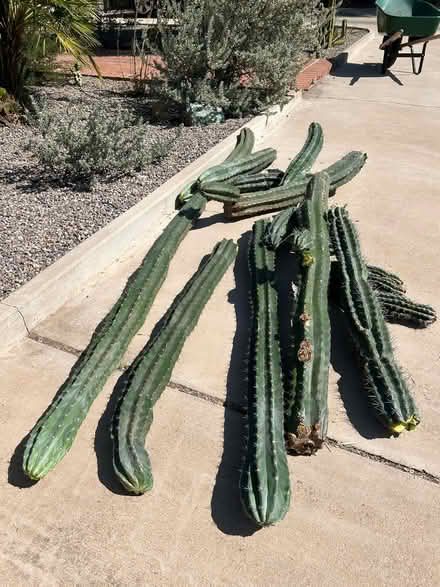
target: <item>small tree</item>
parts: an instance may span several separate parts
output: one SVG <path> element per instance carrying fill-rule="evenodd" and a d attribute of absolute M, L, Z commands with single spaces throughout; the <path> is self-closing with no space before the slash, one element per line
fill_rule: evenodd
<path fill-rule="evenodd" d="M 69 53 L 82 63 L 86 63 L 87 57 L 93 61 L 88 52 L 98 45 L 94 32 L 97 15 L 95 0 L 1 0 L 0 5 L 0 85 L 19 101 L 23 100 L 26 83 L 36 54 L 44 56 L 46 52 L 46 44 L 54 39 L 59 49 Z"/>
<path fill-rule="evenodd" d="M 159 55 L 164 63 L 155 65 L 160 76 L 152 81 L 152 90 L 186 108 L 189 103 L 196 102 L 222 107 L 229 116 L 238 116 L 245 113 L 262 111 L 269 104 L 281 101 L 285 98 L 297 70 L 300 57 L 304 55 L 304 50 L 314 50 L 317 40 L 317 31 L 324 10 L 319 0 L 222 0 L 187 0 L 183 3 L 172 0 L 159 1 L 158 17 L 159 41 L 155 46 L 150 45 L 149 50 Z"/>

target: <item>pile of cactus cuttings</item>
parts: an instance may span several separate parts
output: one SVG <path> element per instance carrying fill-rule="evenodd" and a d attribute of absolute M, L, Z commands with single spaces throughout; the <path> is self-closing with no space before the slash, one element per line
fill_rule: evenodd
<path fill-rule="evenodd" d="M 328 208 L 328 197 L 358 174 L 366 162 L 366 153 L 352 151 L 319 173 L 309 173 L 323 146 L 323 132 L 319 123 L 311 123 L 305 144 L 284 171 L 269 168 L 276 159 L 276 152 L 269 148 L 254 152 L 254 134 L 246 127 L 238 134 L 236 146 L 223 163 L 210 168 L 183 189 L 176 199 L 177 213 L 147 253 L 137 270 L 132 274 L 116 303 L 98 326 L 52 403 L 28 435 L 23 458 L 23 470 L 31 479 L 40 480 L 67 454 L 92 404 L 112 373 L 118 368 L 130 342 L 144 322 L 165 279 L 173 256 L 188 232 L 201 215 L 209 199 L 223 203 L 225 217 L 232 220 L 280 210 L 275 217 L 255 220 L 248 248 L 248 269 L 250 281 L 250 301 L 245 443 L 239 489 L 244 512 L 261 527 L 279 522 L 288 510 L 291 496 L 287 454 L 312 455 L 325 444 L 328 424 L 328 386 L 331 334 L 328 303 L 338 306 L 359 361 L 360 386 L 367 395 L 371 412 L 392 436 L 414 429 L 420 421 L 413 397 L 393 351 L 387 323 L 394 322 L 421 329 L 437 320 L 433 307 L 415 302 L 406 296 L 404 283 L 397 275 L 364 261 L 359 236 L 346 208 Z M 109 433 L 113 442 L 113 465 L 115 477 L 130 493 L 141 494 L 151 489 L 153 482 L 151 462 L 144 444 L 153 420 L 153 408 L 167 385 L 186 339 L 190 335 L 213 291 L 236 257 L 237 247 L 232 240 L 223 240 L 207 255 L 152 332 L 149 341 L 120 378 L 114 393 L 118 395 Z M 291 304 L 280 303 L 279 284 L 282 258 L 292 264 L 291 280 L 296 292 Z M 284 324 L 290 332 L 286 338 L 280 335 Z"/>

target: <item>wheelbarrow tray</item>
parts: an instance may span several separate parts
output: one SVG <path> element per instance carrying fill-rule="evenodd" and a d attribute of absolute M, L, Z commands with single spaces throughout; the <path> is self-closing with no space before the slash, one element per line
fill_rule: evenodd
<path fill-rule="evenodd" d="M 410 37 L 428 37 L 435 34 L 440 22 L 440 10 L 427 2 L 420 0 L 376 0 L 377 14 L 377 20 L 378 32 L 388 35 L 391 35 L 403 29 L 403 35 Z"/>

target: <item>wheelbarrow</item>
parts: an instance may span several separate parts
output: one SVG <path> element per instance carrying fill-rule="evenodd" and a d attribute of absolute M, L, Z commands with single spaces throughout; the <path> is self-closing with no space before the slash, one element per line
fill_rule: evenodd
<path fill-rule="evenodd" d="M 379 48 L 384 50 L 382 70 L 384 74 L 395 62 L 397 58 L 411 58 L 413 73 L 417 75 L 421 73 L 423 66 L 427 43 L 435 39 L 440 39 L 440 34 L 435 34 L 440 22 L 440 10 L 428 2 L 420 0 L 376 0 L 378 32 L 385 35 Z M 413 47 L 418 44 L 423 44 L 422 51 L 415 54 Z M 410 48 L 410 52 L 400 52 L 405 47 Z M 402 42 L 405 35 L 408 42 Z M 419 59 L 418 65 L 415 59 Z"/>

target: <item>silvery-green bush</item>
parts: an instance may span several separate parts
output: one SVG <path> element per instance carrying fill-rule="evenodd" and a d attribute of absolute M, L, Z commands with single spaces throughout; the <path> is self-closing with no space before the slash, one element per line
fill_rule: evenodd
<path fill-rule="evenodd" d="M 130 112 L 118 106 L 110 112 L 102 107 L 99 102 L 87 113 L 82 116 L 77 114 L 53 113 L 43 100 L 38 103 L 33 101 L 32 113 L 28 113 L 28 121 L 33 126 L 35 134 L 28 144 L 28 148 L 38 159 L 39 163 L 46 171 L 60 179 L 82 183 L 91 186 L 101 177 L 114 178 L 132 174 L 141 170 L 151 163 L 156 163 L 168 153 L 170 143 L 157 139 L 147 146 L 146 141 L 146 133 L 148 126 Z"/>
<path fill-rule="evenodd" d="M 161 96 L 185 108 L 190 103 L 202 103 L 221 107 L 228 116 L 238 116 L 263 110 L 270 104 L 283 102 L 306 55 L 319 49 L 318 31 L 326 11 L 319 0 L 186 0 L 182 3 L 175 0 L 159 0 L 158 5 L 158 27 L 159 35 L 156 40 L 148 38 L 142 47 L 143 52 L 160 56 L 161 60 L 154 63 L 159 75 L 145 80 L 146 86 Z M 177 26 L 169 26 L 170 18 Z"/>

